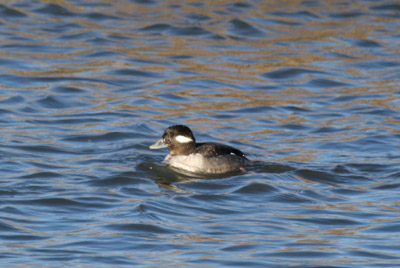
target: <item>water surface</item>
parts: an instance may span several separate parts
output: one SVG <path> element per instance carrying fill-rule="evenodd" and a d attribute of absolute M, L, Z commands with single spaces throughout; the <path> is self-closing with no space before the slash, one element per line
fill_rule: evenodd
<path fill-rule="evenodd" d="M 1 241 L 0 262 L 3 267 L 372 267 L 398 267 L 400 263 L 399 237 L 400 141 L 400 39 L 399 30 L 400 6 L 396 1 L 216 1 L 175 3 L 168 1 L 9 1 L 0 5 L 0 233 Z M 192 128 L 197 140 L 223 142 L 244 151 L 253 161 L 247 172 L 213 176 L 181 174 L 160 163 L 168 151 L 150 151 L 147 147 L 160 137 L 164 129 L 173 124 L 186 124 Z"/>

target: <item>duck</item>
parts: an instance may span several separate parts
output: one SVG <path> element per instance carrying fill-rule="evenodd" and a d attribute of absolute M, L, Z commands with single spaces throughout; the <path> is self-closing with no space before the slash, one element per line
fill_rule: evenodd
<path fill-rule="evenodd" d="M 172 167 L 194 173 L 218 174 L 230 172 L 245 171 L 244 167 L 249 161 L 243 152 L 230 146 L 223 144 L 209 142 L 205 143 L 197 143 L 193 133 L 190 128 L 184 125 L 172 125 L 165 130 L 161 138 L 149 147 L 151 149 L 169 148 L 169 153 L 165 158 L 163 162 Z"/>

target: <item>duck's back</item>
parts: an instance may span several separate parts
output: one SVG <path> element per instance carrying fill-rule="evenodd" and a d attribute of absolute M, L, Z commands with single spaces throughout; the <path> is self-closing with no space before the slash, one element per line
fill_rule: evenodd
<path fill-rule="evenodd" d="M 169 155 L 163 160 L 171 166 L 192 172 L 201 173 L 221 173 L 237 171 L 241 169 L 248 161 L 247 159 L 241 151 L 226 145 L 211 143 L 200 143 L 196 145 L 196 152 L 189 155 Z"/>
<path fill-rule="evenodd" d="M 201 154 L 205 157 L 214 157 L 224 155 L 235 155 L 241 157 L 246 158 L 243 152 L 227 145 L 220 144 L 214 143 L 196 143 L 196 153 L 200 153 Z"/>

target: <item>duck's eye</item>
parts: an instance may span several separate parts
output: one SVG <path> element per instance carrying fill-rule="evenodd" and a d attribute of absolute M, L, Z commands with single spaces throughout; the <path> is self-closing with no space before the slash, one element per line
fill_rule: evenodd
<path fill-rule="evenodd" d="M 170 138 L 174 137 L 174 133 L 170 133 L 169 137 L 170 135 Z"/>

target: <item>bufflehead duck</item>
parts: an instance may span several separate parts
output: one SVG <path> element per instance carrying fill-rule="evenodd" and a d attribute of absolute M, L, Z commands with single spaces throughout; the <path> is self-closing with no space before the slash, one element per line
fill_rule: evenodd
<path fill-rule="evenodd" d="M 215 173 L 213 174 L 244 170 L 243 166 L 249 161 L 241 151 L 226 145 L 211 143 L 197 143 L 189 127 L 182 125 L 174 125 L 167 128 L 160 139 L 154 144 L 150 146 L 150 149 L 168 148 L 170 152 L 163 161 L 173 167 L 197 173 Z"/>

